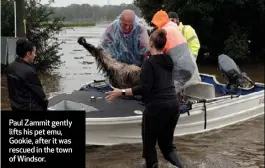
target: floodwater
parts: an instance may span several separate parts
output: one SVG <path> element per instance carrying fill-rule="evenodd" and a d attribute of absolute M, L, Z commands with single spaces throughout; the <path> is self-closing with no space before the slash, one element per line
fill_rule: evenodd
<path fill-rule="evenodd" d="M 255 168 L 264 167 L 264 115 L 256 118 L 231 126 L 205 133 L 180 137 L 175 138 L 176 147 L 184 164 L 187 168 Z M 95 79 L 102 79 L 104 78 L 98 71 L 93 57 L 81 46 L 76 43 L 79 36 L 84 36 L 88 42 L 97 45 L 102 34 L 105 28 L 104 26 L 96 26 L 98 27 L 67 29 L 59 35 L 59 39 L 67 42 L 61 45 L 61 51 L 64 55 L 60 58 L 64 63 L 60 68 L 54 71 L 52 75 L 46 74 L 42 74 L 40 78 L 46 93 L 50 96 L 57 93 L 68 92 L 79 89 L 81 85 Z M 86 148 L 86 168 L 137 168 L 141 159 L 141 153 L 142 147 L 140 143 L 135 145 L 121 145 L 108 147 Z M 251 79 L 256 82 L 264 82 L 264 65 L 252 65 L 241 67 L 242 71 L 246 72 Z M 8 94 L 7 92 L 5 78 L 2 76 L 1 97 L 1 109 L 9 109 Z M 199 71 L 203 73 L 215 74 L 218 80 L 222 81 L 217 67 L 210 66 L 199 66 Z M 161 167 L 167 167 L 167 164 L 159 152 L 159 159 Z"/>

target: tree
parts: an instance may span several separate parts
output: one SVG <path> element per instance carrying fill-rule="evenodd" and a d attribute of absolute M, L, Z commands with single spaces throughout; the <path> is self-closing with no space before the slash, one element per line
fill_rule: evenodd
<path fill-rule="evenodd" d="M 209 52 L 211 56 L 209 58 L 217 62 L 217 56 L 223 53 L 229 55 L 237 61 L 259 60 L 264 59 L 265 53 L 265 46 L 260 39 L 265 39 L 265 0 L 256 0 L 248 1 L 236 0 L 234 1 L 228 0 L 164 0 L 134 0 L 134 4 L 139 7 L 142 12 L 143 17 L 150 23 L 152 17 L 158 10 L 163 9 L 167 11 L 174 11 L 178 13 L 183 24 L 189 24 L 195 29 L 201 43 L 201 47 L 198 58 L 199 62 L 204 62 L 204 53 Z"/>
<path fill-rule="evenodd" d="M 135 5 L 131 4 L 111 5 L 106 5 L 102 6 L 94 5 L 92 6 L 88 4 L 84 4 L 80 5 L 76 4 L 72 4 L 66 7 L 56 7 L 54 8 L 55 12 L 54 16 L 60 16 L 58 17 L 64 16 L 66 21 L 69 21 L 74 22 L 77 20 L 81 20 L 85 22 L 97 22 L 104 21 L 106 20 L 111 21 L 117 18 L 118 15 L 125 9 L 129 9 L 134 10 L 137 15 L 141 17 L 141 13 L 139 9 Z"/>
<path fill-rule="evenodd" d="M 41 71 L 49 71 L 53 69 L 58 67 L 61 63 L 59 52 L 59 45 L 64 42 L 59 42 L 58 38 L 55 35 L 62 31 L 62 25 L 64 18 L 60 17 L 50 17 L 54 15 L 54 12 L 50 6 L 52 1 L 45 5 L 39 3 L 42 1 L 27 0 L 25 4 L 26 4 L 25 8 L 26 8 L 25 12 L 26 24 L 26 35 L 27 39 L 35 44 L 37 49 L 37 55 L 36 60 L 38 69 Z M 1 30 L 2 36 L 14 36 L 14 12 L 13 1 L 7 0 L 3 0 L 1 6 L 1 11 L 2 25 Z M 47 25 L 44 27 L 41 25 L 43 24 Z"/>
<path fill-rule="evenodd" d="M 151 25 L 151 21 L 153 16 L 158 10 L 162 9 L 163 1 L 164 0 L 157 0 L 153 1 L 149 0 L 134 0 L 134 2 L 133 2 L 141 11 L 141 13 L 144 18 L 147 22 L 147 23 Z"/>
<path fill-rule="evenodd" d="M 1 3 L 1 32 L 2 36 L 14 36 L 14 11 L 13 2 L 10 0 L 2 0 Z"/>
<path fill-rule="evenodd" d="M 53 17 L 51 21 L 51 16 L 54 15 L 54 12 L 50 6 L 52 2 L 51 1 L 47 4 L 44 5 L 34 0 L 29 0 L 26 7 L 27 29 L 27 38 L 35 44 L 37 49 L 37 56 L 36 60 L 38 67 L 40 71 L 48 71 L 58 67 L 61 63 L 59 52 L 59 46 L 64 42 L 59 42 L 58 37 L 54 36 L 62 31 L 62 24 L 65 18 L 59 17 Z M 42 26 L 44 23 L 46 26 Z"/>

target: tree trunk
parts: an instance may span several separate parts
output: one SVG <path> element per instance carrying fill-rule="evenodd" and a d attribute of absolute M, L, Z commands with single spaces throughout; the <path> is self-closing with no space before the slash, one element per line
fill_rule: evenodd
<path fill-rule="evenodd" d="M 24 23 L 23 21 L 25 17 L 24 14 L 25 16 L 25 5 L 24 0 L 15 0 L 16 2 L 16 21 L 17 37 L 24 37 L 26 36 L 25 32 Z"/>

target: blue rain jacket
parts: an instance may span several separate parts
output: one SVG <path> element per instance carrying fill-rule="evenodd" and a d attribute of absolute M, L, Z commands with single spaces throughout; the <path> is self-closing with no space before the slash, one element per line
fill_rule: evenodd
<path fill-rule="evenodd" d="M 130 64 L 134 64 L 138 66 L 141 66 L 143 62 L 144 58 L 143 59 L 145 53 L 146 54 L 148 50 L 149 37 L 148 34 L 147 29 L 138 22 L 139 18 L 136 16 L 135 18 L 133 30 L 128 34 L 123 33 L 123 32 L 120 25 L 120 17 L 119 15 L 118 19 L 113 21 L 107 28 L 100 41 L 100 46 L 109 53 L 118 61 L 124 63 Z"/>

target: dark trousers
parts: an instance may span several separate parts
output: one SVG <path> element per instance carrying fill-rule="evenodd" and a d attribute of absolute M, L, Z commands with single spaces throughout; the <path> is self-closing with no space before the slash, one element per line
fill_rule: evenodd
<path fill-rule="evenodd" d="M 155 147 L 157 141 L 162 154 L 165 159 L 177 166 L 181 168 L 181 164 L 179 160 L 174 158 L 177 153 L 173 144 L 174 131 L 178 120 L 180 115 L 179 108 L 177 100 L 163 100 L 154 102 L 148 104 L 143 114 L 142 125 L 142 129 L 143 151 L 143 156 L 145 159 L 147 168 L 156 168 L 158 163 L 157 156 L 156 148 Z"/>

